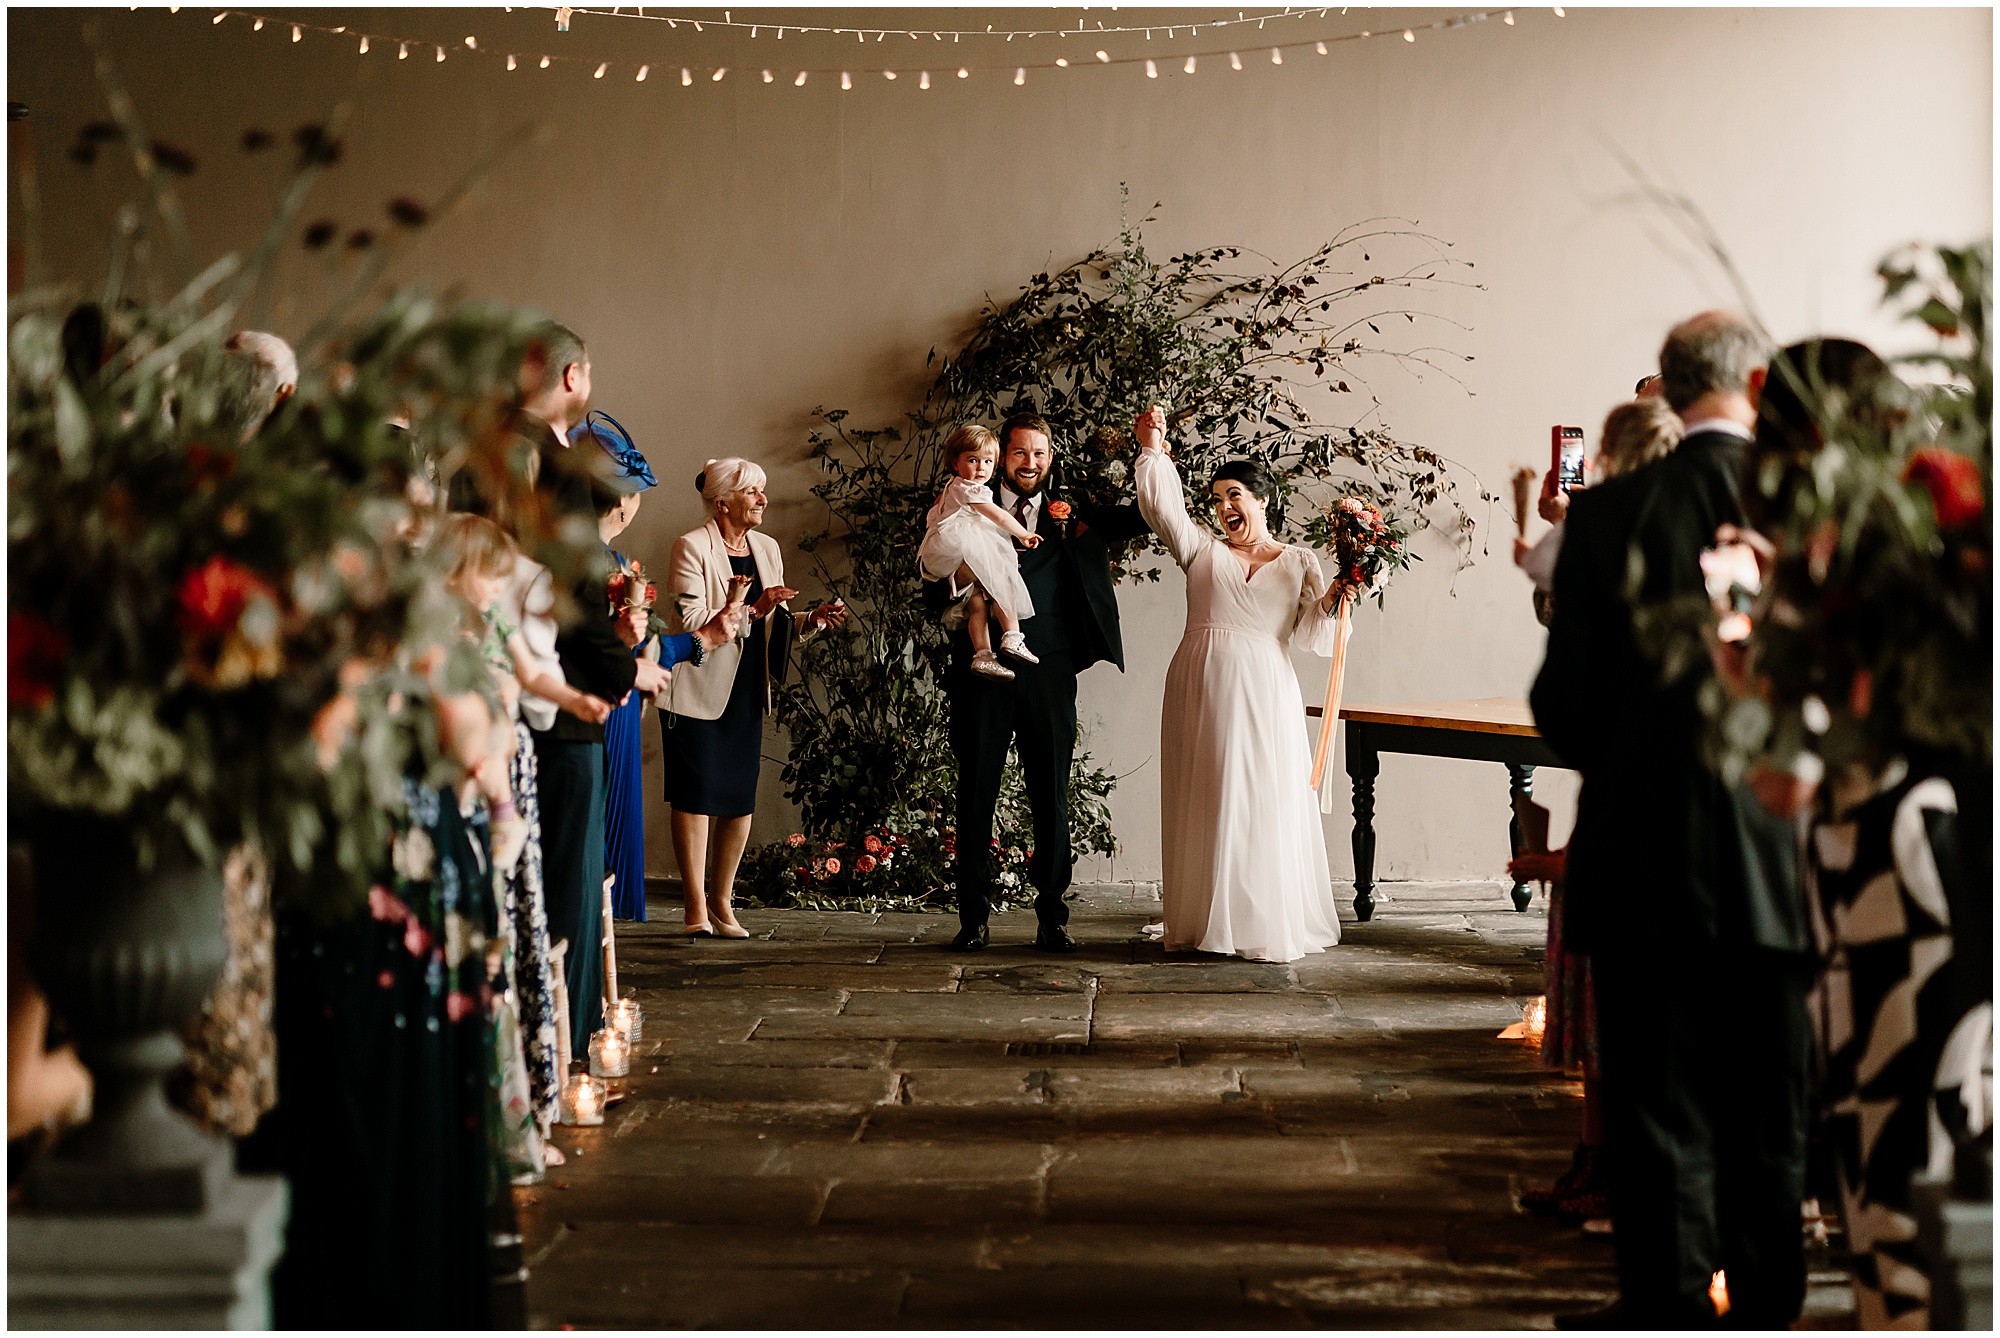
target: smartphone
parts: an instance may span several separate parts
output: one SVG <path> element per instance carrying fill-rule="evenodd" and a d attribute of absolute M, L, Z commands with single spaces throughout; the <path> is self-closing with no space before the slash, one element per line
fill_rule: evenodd
<path fill-rule="evenodd" d="M 1551 428 L 1552 442 L 1552 469 L 1556 474 L 1559 487 L 1565 492 L 1584 486 L 1584 437 L 1582 428 L 1571 426 L 1556 426 Z"/>

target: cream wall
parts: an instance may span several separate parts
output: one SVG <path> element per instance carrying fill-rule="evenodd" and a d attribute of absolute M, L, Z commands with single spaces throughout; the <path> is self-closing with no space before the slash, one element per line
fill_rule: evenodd
<path fill-rule="evenodd" d="M 1894 341 L 1875 312 L 1871 267 L 1885 249 L 1912 238 L 1962 240 L 1991 232 L 1991 18 L 1988 10 L 1531 10 L 1457 31 L 1348 43 L 1231 73 L 1221 58 L 1149 82 L 1132 67 L 939 80 L 931 92 L 869 78 L 845 95 L 823 77 L 802 90 L 740 77 L 683 90 L 668 67 L 869 57 L 845 39 L 757 38 L 586 16 L 559 36 L 547 11 L 301 11 L 314 22 L 500 48 L 653 61 L 648 83 L 457 57 L 356 55 L 349 39 L 209 23 L 210 10 L 134 13 L 99 10 L 113 51 L 155 133 L 199 156 L 188 212 L 204 254 L 244 243 L 267 212 L 277 166 L 233 147 L 247 125 L 283 130 L 321 115 L 364 67 L 371 76 L 345 155 L 307 213 L 375 227 L 390 195 L 432 199 L 509 125 L 535 118 L 553 132 L 545 148 L 506 159 L 471 205 L 433 230 L 398 267 L 398 276 L 546 307 L 591 339 L 598 401 L 632 428 L 666 486 L 651 496 L 624 547 L 655 562 L 700 513 L 690 480 L 704 458 L 740 452 L 773 468 L 772 532 L 786 541 L 815 522 L 801 443 L 814 405 L 846 405 L 863 421 L 891 421 L 920 391 L 925 352 L 961 339 L 986 293 L 1004 299 L 1029 275 L 1116 238 L 1121 181 L 1138 204 L 1161 203 L 1147 237 L 1157 253 L 1230 242 L 1289 260 L 1359 218 L 1400 215 L 1453 242 L 1487 289 L 1431 304 L 1470 328 L 1441 341 L 1465 355 L 1469 392 L 1389 371 L 1378 379 L 1389 422 L 1502 495 L 1511 466 L 1543 459 L 1550 422 L 1596 424 L 1646 367 L 1671 321 L 1732 295 L 1652 208 L 1635 202 L 1613 145 L 1707 211 L 1780 339 L 1831 331 Z M 1441 543 L 1357 623 L 1347 693 L 1357 702 L 1523 694 L 1542 653 L 1522 578 L 1508 564 L 1506 507 L 1474 504 L 1491 548 L 1459 574 Z M 1126 778 L 1114 799 L 1122 856 L 1081 876 L 1157 876 L 1157 707 L 1181 618 L 1178 575 L 1122 595 L 1130 671 L 1086 674 L 1080 704 L 1096 755 Z M 97 107 L 73 11 L 9 11 L 9 99 L 29 103 L 50 219 L 46 241 L 56 271 L 99 281 L 107 201 L 60 152 Z M 1492 766 L 1387 757 L 1379 786 L 1380 878 L 1492 878 L 1504 860 L 1505 778 Z M 1451 12 L 1359 10 L 1286 25 L 1287 39 L 1396 28 Z M 283 287 L 275 328 L 294 331 L 325 277 L 300 266 Z M 786 829 L 775 766 L 767 766 L 758 836 Z M 652 804 L 650 868 L 673 872 L 662 806 Z M 1349 871 L 1345 802 L 1326 825 L 1337 872 Z M 1001 15 L 968 9 L 935 20 L 974 29 Z M 1324 661 L 1299 665 L 1309 701 L 1324 685 Z M 647 732 L 648 788 L 657 786 L 658 733 Z"/>

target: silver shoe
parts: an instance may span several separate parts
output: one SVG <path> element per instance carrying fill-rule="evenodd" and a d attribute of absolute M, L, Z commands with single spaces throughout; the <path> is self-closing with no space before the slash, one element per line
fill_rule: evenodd
<path fill-rule="evenodd" d="M 996 656 L 990 651 L 975 652 L 969 667 L 972 673 L 998 680 L 1010 680 L 1016 677 L 1014 671 L 1001 664 Z"/>

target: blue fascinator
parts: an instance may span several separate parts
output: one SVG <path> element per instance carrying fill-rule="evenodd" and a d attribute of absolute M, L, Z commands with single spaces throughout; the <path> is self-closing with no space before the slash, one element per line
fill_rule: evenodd
<path fill-rule="evenodd" d="M 608 466 L 601 476 L 621 493 L 643 492 L 655 486 L 657 481 L 646 459 L 623 426 L 603 410 L 592 410 L 570 433 L 572 447 L 593 441 L 608 456 Z"/>

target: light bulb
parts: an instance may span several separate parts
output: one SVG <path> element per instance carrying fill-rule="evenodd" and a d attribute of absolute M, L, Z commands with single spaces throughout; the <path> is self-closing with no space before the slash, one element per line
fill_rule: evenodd
<path fill-rule="evenodd" d="M 1282 58 L 1280 50 L 1275 47 L 1271 49 L 1271 62 L 1275 65 L 1282 65 Z"/>
<path fill-rule="evenodd" d="M 635 82 L 644 82 L 649 72 L 649 65 L 642 64 L 635 78 Z"/>
<path fill-rule="evenodd" d="M 1184 73 L 1191 75 L 1196 72 L 1196 56 L 1190 55 L 1186 60 L 1184 67 Z"/>
<path fill-rule="evenodd" d="M 1243 68 L 1240 56 L 1234 52 L 1230 52 L 1230 60 L 1232 69 L 1239 71 Z"/>
<path fill-rule="evenodd" d="M 688 69 L 684 68 L 681 71 L 681 83 L 684 88 L 692 84 L 691 73 Z"/>
<path fill-rule="evenodd" d="M 920 89 L 930 89 L 930 77 L 927 70 L 920 73 Z"/>
<path fill-rule="evenodd" d="M 258 18 L 253 21 L 253 31 L 260 31 L 264 25 L 264 19 Z"/>
<path fill-rule="evenodd" d="M 551 65 L 551 58 L 544 54 L 540 59 L 538 66 L 541 69 L 548 69 Z"/>
<path fill-rule="evenodd" d="M 1316 43 L 1316 47 L 1317 53 L 1323 56 L 1328 54 L 1328 49 L 1326 44 L 1323 40 Z"/>
<path fill-rule="evenodd" d="M 1564 18 L 1566 15 L 1564 8 L 1560 6 L 1555 6 L 1553 11 L 1558 18 Z"/>
<path fill-rule="evenodd" d="M 720 82 L 724 77 L 727 71 L 725 67 L 718 67 L 710 76 L 712 82 Z"/>
<path fill-rule="evenodd" d="M 408 53 L 407 43 L 399 43 L 398 48 L 398 59 L 403 60 L 407 59 Z"/>
<path fill-rule="evenodd" d="M 851 74 L 847 71 L 843 71 L 841 75 L 841 86 L 844 91 L 852 89 L 852 83 Z"/>
<path fill-rule="evenodd" d="M 1022 86 L 1025 82 L 1025 71 L 1024 67 L 1017 67 L 1014 77 L 1013 82 L 1016 86 Z"/>
<path fill-rule="evenodd" d="M 295 43 L 299 42 L 302 38 L 302 33 L 300 27 L 294 24 L 291 29 L 291 40 Z"/>
<path fill-rule="evenodd" d="M 446 54 L 442 46 L 437 46 L 435 54 L 435 63 L 443 63 L 446 58 Z"/>
<path fill-rule="evenodd" d="M 360 37 L 358 54 L 366 54 L 369 50 L 369 37 L 365 34 Z"/>
<path fill-rule="evenodd" d="M 1503 22 L 1507 25 L 1512 27 L 1515 23 L 1515 19 L 1512 11 L 1506 11 L 1503 16 Z"/>
<path fill-rule="evenodd" d="M 516 70 L 518 62 L 516 58 L 513 54 L 509 54 L 506 59 L 506 70 L 511 71 Z"/>
<path fill-rule="evenodd" d="M 1069 63 L 1066 58 L 1058 57 L 1054 62 L 1056 66 L 1066 68 Z"/>
<path fill-rule="evenodd" d="M 469 35 L 464 40 L 464 44 L 467 48 L 477 50 L 477 45 L 475 36 Z"/>
<path fill-rule="evenodd" d="M 896 71 L 886 69 L 883 73 L 886 80 L 893 81 L 898 77 Z"/>
<path fill-rule="evenodd" d="M 761 73 L 762 82 L 768 84 L 774 82 L 774 74 L 768 69 L 764 69 Z"/>
<path fill-rule="evenodd" d="M 228 15 L 228 11 L 221 11 L 212 20 L 212 25 L 219 25 Z"/>
<path fill-rule="evenodd" d="M 807 72 L 803 70 L 799 72 L 794 81 L 794 87 L 803 87 L 807 81 Z"/>
<path fill-rule="evenodd" d="M 600 63 L 593 75 L 594 79 L 602 79 L 608 66 L 608 62 Z"/>
<path fill-rule="evenodd" d="M 1160 77 L 1160 73 L 1150 60 L 1146 62 L 1146 77 L 1149 79 L 1156 79 Z"/>
<path fill-rule="evenodd" d="M 1108 63 L 1110 58 L 1105 50 L 1099 50 L 1094 53 L 1097 59 L 1103 63 Z"/>
<path fill-rule="evenodd" d="M 969 70 L 961 66 L 957 72 L 957 77 L 963 79 L 969 77 Z"/>
<path fill-rule="evenodd" d="M 1403 39 L 1407 42 L 1414 43 L 1415 39 L 1414 32 L 1409 29 L 1405 29 L 1403 33 Z"/>

